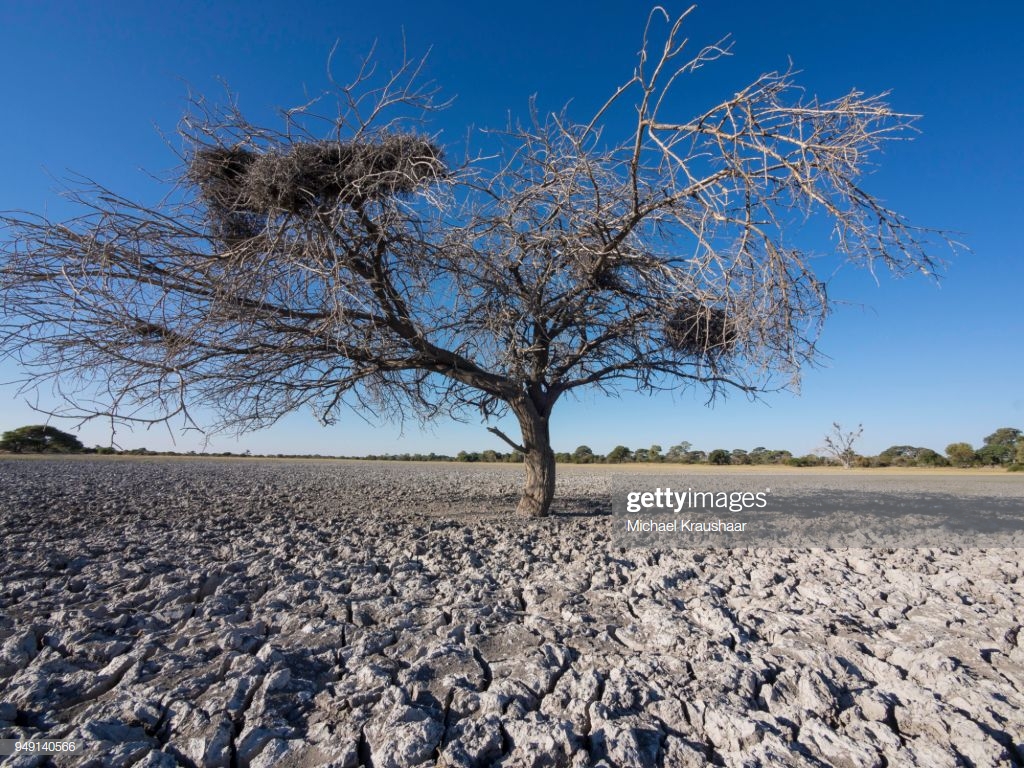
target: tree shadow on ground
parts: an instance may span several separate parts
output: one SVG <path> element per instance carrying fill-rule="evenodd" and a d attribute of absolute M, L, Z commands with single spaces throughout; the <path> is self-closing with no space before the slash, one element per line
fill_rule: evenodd
<path fill-rule="evenodd" d="M 586 517 L 599 517 L 612 515 L 612 505 L 610 497 L 574 496 L 564 497 L 556 496 L 552 504 L 551 517 L 569 517 L 573 518 Z"/>

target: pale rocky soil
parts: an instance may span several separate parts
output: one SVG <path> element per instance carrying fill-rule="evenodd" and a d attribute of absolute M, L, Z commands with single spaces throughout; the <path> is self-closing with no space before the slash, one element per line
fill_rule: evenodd
<path fill-rule="evenodd" d="M 0 460 L 0 580 L 0 737 L 39 736 L 83 739 L 96 747 L 94 765 L 125 766 L 597 766 L 992 766 L 1024 763 L 1024 560 L 1017 550 L 625 550 L 612 545 L 607 474 L 563 471 L 556 517 L 530 523 L 509 518 L 520 480 L 517 468 L 324 462 L 60 460 Z M 8 765 L 35 765 L 36 758 L 8 758 Z"/>

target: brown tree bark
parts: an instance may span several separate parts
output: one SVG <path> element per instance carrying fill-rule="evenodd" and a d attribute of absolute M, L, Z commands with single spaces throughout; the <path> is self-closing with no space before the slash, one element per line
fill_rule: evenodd
<path fill-rule="evenodd" d="M 539 409 L 531 399 L 526 399 L 511 405 L 519 421 L 522 432 L 525 464 L 525 481 L 521 498 L 517 510 L 517 515 L 521 517 L 543 517 L 548 515 L 554 494 L 556 469 L 554 453 L 550 445 L 549 422 L 549 408 Z"/>

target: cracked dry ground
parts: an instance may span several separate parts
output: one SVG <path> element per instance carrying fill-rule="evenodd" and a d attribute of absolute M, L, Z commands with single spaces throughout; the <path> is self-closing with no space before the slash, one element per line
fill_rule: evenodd
<path fill-rule="evenodd" d="M 76 737 L 92 744 L 92 765 L 185 766 L 517 766 L 786 765 L 887 766 L 1020 765 L 1024 753 L 1024 644 L 1021 558 L 1011 550 L 703 550 L 646 551 L 613 547 L 610 517 L 596 513 L 609 484 L 601 473 L 562 473 L 555 518 L 526 522 L 508 518 L 520 479 L 517 469 L 315 462 L 66 460 L 0 461 L 0 513 L 5 553 L 0 572 L 0 736 Z M 13 766 L 44 762 L 8 757 Z"/>

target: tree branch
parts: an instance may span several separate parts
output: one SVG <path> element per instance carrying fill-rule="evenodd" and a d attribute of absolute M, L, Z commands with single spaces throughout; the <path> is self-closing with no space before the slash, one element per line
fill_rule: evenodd
<path fill-rule="evenodd" d="M 487 427 L 487 431 L 491 432 L 501 439 L 516 451 L 525 454 L 527 451 L 523 446 L 515 442 L 499 429 L 493 426 L 491 427 Z"/>

